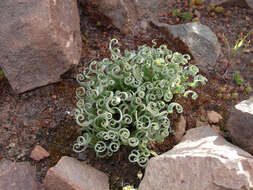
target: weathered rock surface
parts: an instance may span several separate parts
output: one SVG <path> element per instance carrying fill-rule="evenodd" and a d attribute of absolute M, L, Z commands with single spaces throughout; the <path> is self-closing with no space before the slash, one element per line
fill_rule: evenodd
<path fill-rule="evenodd" d="M 253 0 L 211 0 L 211 3 L 215 5 L 216 6 L 236 6 L 249 8 L 253 9 Z"/>
<path fill-rule="evenodd" d="M 36 145 L 30 155 L 30 159 L 31 158 L 34 160 L 39 161 L 50 156 L 48 152 L 42 147 L 40 145 Z"/>
<path fill-rule="evenodd" d="M 174 0 L 140 0 L 136 1 L 116 0 L 81 0 L 82 3 L 85 4 L 91 5 L 96 8 L 95 12 L 96 11 L 110 19 L 113 25 L 122 31 L 130 30 L 133 31 L 141 24 L 136 24 L 140 22 L 138 21 L 149 20 L 157 18 L 158 14 L 165 13 L 168 11 L 168 7 L 170 3 L 174 2 Z M 146 25 L 141 22 L 143 26 L 144 25 Z"/>
<path fill-rule="evenodd" d="M 46 176 L 44 183 L 45 186 L 47 190 L 62 190 L 60 189 L 69 190 L 109 190 L 109 188 L 108 177 L 103 173 L 99 171 L 92 167 L 80 162 L 73 158 L 64 156 L 61 159 L 57 164 L 57 165 L 49 169 Z"/>
<path fill-rule="evenodd" d="M 27 162 L 20 162 L 16 163 L 3 159 L 0 162 L 0 189 L 3 190 L 38 190 L 42 189 L 42 186 L 36 181 L 35 172 L 35 168 L 34 168 Z"/>
<path fill-rule="evenodd" d="M 67 71 L 73 65 L 78 63 L 81 55 L 81 43 L 79 17 L 76 0 L 71 1 L 67 0 L 33 0 L 35 1 L 25 0 L 16 1 L 9 0 L 0 1 L 0 59 L 1 67 L 3 70 L 12 87 L 18 94 L 35 88 L 59 81 L 61 75 Z"/>
<path fill-rule="evenodd" d="M 174 137 L 173 135 L 176 144 L 179 143 L 183 136 L 185 132 L 186 128 L 186 121 L 184 117 L 184 116 L 181 115 L 180 119 L 179 120 L 175 125 L 175 129 L 173 129 L 175 133 Z"/>
<path fill-rule="evenodd" d="M 217 123 L 222 119 L 223 119 L 221 115 L 218 113 L 214 111 L 207 111 L 207 118 L 210 124 L 211 123 Z"/>
<path fill-rule="evenodd" d="M 253 158 L 250 154 L 227 142 L 213 130 L 208 127 L 200 127 L 188 130 L 182 141 L 171 150 L 161 155 L 150 160 L 146 169 L 144 178 L 139 187 L 139 190 L 169 189 L 182 190 L 226 190 L 230 189 L 237 190 L 245 190 L 253 187 Z"/>
<path fill-rule="evenodd" d="M 243 101 L 236 105 L 234 109 L 232 110 L 226 125 L 227 130 L 228 130 L 233 143 L 237 145 L 241 148 L 247 151 L 252 154 L 253 154 L 253 98 L 250 98 L 250 99 Z"/>
<path fill-rule="evenodd" d="M 220 54 L 220 45 L 215 34 L 206 26 L 196 22 L 184 24 L 174 25 L 170 25 L 163 23 L 159 23 L 153 22 L 152 25 L 156 28 L 164 33 L 169 41 L 173 41 L 173 43 L 183 43 L 184 45 L 192 55 L 200 69 L 203 71 L 207 72 L 209 68 L 214 68 L 217 59 Z"/>

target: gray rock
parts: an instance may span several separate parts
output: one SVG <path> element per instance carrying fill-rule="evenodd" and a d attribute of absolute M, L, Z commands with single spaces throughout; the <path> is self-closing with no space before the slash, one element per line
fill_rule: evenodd
<path fill-rule="evenodd" d="M 139 190 L 153 190 L 157 189 L 166 190 L 243 190 L 253 188 L 253 158 L 250 154 L 227 142 L 212 129 L 207 126 L 205 126 L 188 130 L 182 141 L 171 150 L 159 156 L 153 158 L 149 161 L 144 178 L 139 187 Z"/>
<path fill-rule="evenodd" d="M 0 189 L 3 190 L 41 190 L 42 186 L 36 181 L 35 172 L 35 168 L 34 168 L 27 162 L 20 162 L 16 163 L 3 159 L 0 162 Z"/>
<path fill-rule="evenodd" d="M 232 110 L 226 125 L 227 130 L 228 130 L 233 143 L 237 145 L 241 148 L 247 151 L 252 154 L 253 154 L 253 107 L 253 98 L 250 98 L 250 99 L 243 101 L 236 105 L 234 109 Z"/>
<path fill-rule="evenodd" d="M 81 53 L 81 42 L 79 16 L 76 1 L 62 0 L 36 0 L 32 1 L 28 0 L 19 0 L 17 1 L 9 0 L 0 1 L 0 59 L 1 67 L 13 89 L 18 93 L 21 93 L 41 86 L 60 81 L 60 76 L 67 71 L 73 65 L 78 64 Z"/>
<path fill-rule="evenodd" d="M 83 190 L 109 190 L 109 188 L 108 177 L 103 173 L 90 166 L 80 162 L 73 158 L 65 156 L 65 157 L 60 158 L 62 159 L 57 163 L 57 165 L 49 169 L 45 178 L 44 184 L 47 190 Z"/>
<path fill-rule="evenodd" d="M 215 5 L 216 6 L 237 6 L 245 8 L 249 8 L 253 9 L 253 0 L 211 0 L 211 3 Z"/>
<path fill-rule="evenodd" d="M 132 1 L 122 0 L 81 0 L 81 3 L 97 7 L 94 11 L 97 11 L 111 20 L 112 24 L 124 33 L 129 32 L 133 32 L 136 30 L 140 29 L 145 30 L 146 26 L 145 25 L 143 29 L 143 24 L 141 21 L 145 20 L 149 20 L 156 19 L 159 14 L 168 12 L 168 6 L 174 2 L 174 0 L 136 0 Z"/>
<path fill-rule="evenodd" d="M 184 45 L 192 55 L 200 69 L 205 72 L 208 72 L 208 69 L 214 67 L 217 59 L 220 54 L 220 45 L 215 34 L 206 26 L 196 22 L 184 24 L 174 25 L 169 25 L 164 23 L 160 23 L 152 22 L 153 26 L 159 30 L 161 30 L 166 36 L 168 41 L 173 41 L 175 44 L 179 39 L 179 43 L 183 43 Z"/>
<path fill-rule="evenodd" d="M 253 0 L 245 0 L 249 8 L 253 9 Z"/>

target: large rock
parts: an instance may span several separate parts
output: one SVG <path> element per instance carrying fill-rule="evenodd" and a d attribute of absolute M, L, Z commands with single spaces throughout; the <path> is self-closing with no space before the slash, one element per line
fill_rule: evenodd
<path fill-rule="evenodd" d="M 17 1 L 9 0 L 0 1 L 0 63 L 2 68 L 12 87 L 18 94 L 35 88 L 59 81 L 61 75 L 67 71 L 73 64 L 78 64 L 81 53 L 81 43 L 79 17 L 76 0 L 19 0 Z"/>
<path fill-rule="evenodd" d="M 135 31 L 141 25 L 146 22 L 138 22 L 141 21 L 155 19 L 158 15 L 163 13 L 167 13 L 169 4 L 173 4 L 174 0 L 137 0 L 133 1 L 133 0 L 129 1 L 125 0 L 81 0 L 82 3 L 90 5 L 97 8 L 93 11 L 97 11 L 111 20 L 112 24 L 122 31 L 124 32 L 129 31 Z"/>
<path fill-rule="evenodd" d="M 65 156 L 67 157 L 62 157 L 60 161 L 57 164 L 57 165 L 49 169 L 46 176 L 44 183 L 46 190 L 102 190 L 109 190 L 109 188 L 108 177 L 103 173 L 87 165 L 80 162 L 73 158 L 69 157 Z"/>
<path fill-rule="evenodd" d="M 188 130 L 181 143 L 176 146 L 171 150 L 161 155 L 150 160 L 146 169 L 144 178 L 139 187 L 139 190 L 194 190 L 248 190 L 253 187 L 253 158 L 250 154 L 227 142 L 213 130 L 208 127 L 201 127 Z"/>
<path fill-rule="evenodd" d="M 201 68 L 202 71 L 208 72 L 208 69 L 214 67 L 217 59 L 220 54 L 220 45 L 215 34 L 206 26 L 196 22 L 184 24 L 174 25 L 170 25 L 163 23 L 159 23 L 153 22 L 152 25 L 159 30 L 160 30 L 166 35 L 168 42 L 179 43 L 184 45 L 192 55 L 195 60 L 197 65 Z"/>
<path fill-rule="evenodd" d="M 34 168 L 27 162 L 20 162 L 16 163 L 3 159 L 0 162 L 0 190 L 38 190 L 42 189 L 42 186 L 36 181 L 35 172 L 35 168 Z"/>
<path fill-rule="evenodd" d="M 252 154 L 253 154 L 253 98 L 250 98 L 250 99 L 243 101 L 236 105 L 234 109 L 232 110 L 226 125 L 227 130 L 228 130 L 233 143 L 237 145 L 241 148 L 247 151 Z"/>

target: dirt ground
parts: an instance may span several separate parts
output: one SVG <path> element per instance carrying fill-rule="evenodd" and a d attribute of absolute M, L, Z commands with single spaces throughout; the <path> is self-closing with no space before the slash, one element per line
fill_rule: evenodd
<path fill-rule="evenodd" d="M 88 7 L 80 7 L 81 27 L 83 46 L 82 58 L 80 64 L 64 75 L 62 82 L 39 88 L 32 91 L 16 96 L 5 78 L 0 79 L 0 159 L 5 158 L 17 161 L 27 161 L 36 166 L 38 179 L 42 182 L 44 176 L 49 168 L 56 164 L 60 157 L 65 155 L 72 156 L 93 166 L 109 175 L 110 181 L 111 189 L 121 189 L 122 185 L 131 184 L 137 187 L 140 181 L 137 177 L 137 172 L 143 169 L 134 164 L 129 163 L 127 157 L 129 149 L 125 147 L 112 157 L 104 159 L 98 159 L 91 149 L 79 154 L 72 152 L 72 146 L 74 141 L 79 134 L 78 127 L 72 117 L 71 112 L 75 105 L 76 100 L 75 95 L 75 88 L 79 86 L 75 80 L 75 75 L 83 69 L 93 59 L 100 60 L 105 57 L 109 57 L 108 42 L 113 38 L 118 38 L 123 48 L 136 49 L 138 45 L 151 44 L 151 40 L 155 38 L 159 44 L 164 43 L 164 37 L 159 34 L 156 30 L 150 30 L 140 36 L 134 36 L 130 34 L 124 35 L 120 34 L 119 31 L 109 24 L 102 21 L 97 15 L 93 15 L 84 10 Z M 222 76 L 226 67 L 227 59 L 226 60 L 227 49 L 221 34 L 225 34 L 232 45 L 239 37 L 246 34 L 253 25 L 253 14 L 252 10 L 236 7 L 225 7 L 223 12 L 219 14 L 213 14 L 207 11 L 208 4 L 207 0 L 205 5 L 195 7 L 193 15 L 198 15 L 198 20 L 203 24 L 209 26 L 218 37 L 222 48 L 222 54 L 215 68 L 206 76 L 209 80 L 206 86 L 196 88 L 199 95 L 198 101 L 194 101 L 177 97 L 179 103 L 183 104 L 184 110 L 183 114 L 187 121 L 187 129 L 195 127 L 196 120 L 203 115 L 203 110 L 215 110 L 222 114 L 224 120 L 219 125 L 226 136 L 225 122 L 231 108 L 234 104 L 248 97 L 253 93 L 247 94 L 244 86 L 239 86 L 234 83 L 233 74 L 236 71 L 240 71 L 245 81 L 249 82 L 253 88 L 253 42 L 250 43 L 245 52 L 235 64 L 230 68 L 226 78 Z M 50 157 L 37 163 L 28 157 L 36 143 L 45 148 L 50 153 Z M 173 11 L 169 11 L 167 15 L 161 15 L 160 21 L 171 24 L 176 24 L 189 22 L 177 16 L 172 16 Z M 161 153 L 166 151 L 173 147 L 173 143 L 168 138 L 164 143 L 156 145 L 154 148 L 155 152 Z M 188 11 L 189 5 L 182 1 L 177 1 L 171 8 L 184 12 Z M 174 114 L 172 118 L 174 122 L 179 118 Z M 181 51 L 178 47 L 171 47 L 172 50 Z M 252 39 L 252 35 L 247 38 Z M 239 96 L 234 96 L 237 92 Z"/>

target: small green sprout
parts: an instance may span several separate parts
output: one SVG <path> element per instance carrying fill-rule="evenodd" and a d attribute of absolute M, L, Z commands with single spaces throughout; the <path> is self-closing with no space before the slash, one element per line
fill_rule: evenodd
<path fill-rule="evenodd" d="M 237 70 L 234 74 L 234 79 L 236 84 L 239 85 L 243 85 L 244 81 L 244 80 L 240 74 L 239 70 L 238 72 Z"/>

